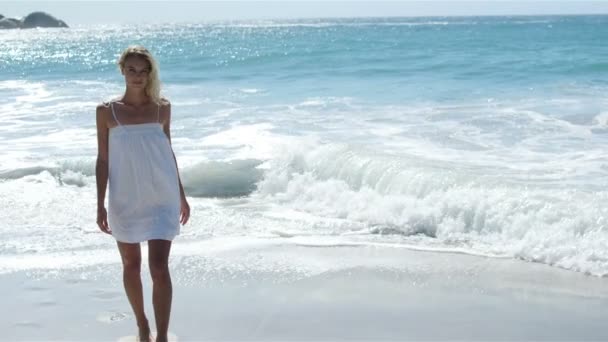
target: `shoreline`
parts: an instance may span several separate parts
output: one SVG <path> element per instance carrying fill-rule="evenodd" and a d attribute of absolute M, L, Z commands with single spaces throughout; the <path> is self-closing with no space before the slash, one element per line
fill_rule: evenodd
<path fill-rule="evenodd" d="M 608 340 L 608 332 L 603 328 L 608 309 L 608 280 L 550 267 L 513 260 L 493 259 L 463 255 L 373 247 L 316 248 L 280 245 L 226 249 L 203 255 L 180 255 L 179 250 L 186 247 L 177 243 L 174 248 L 179 251 L 170 261 L 174 290 L 173 306 L 170 330 L 181 341 L 220 340 L 447 340 Z M 91 266 L 75 270 L 43 271 L 24 271 L 1 275 L 7 306 L 2 326 L 8 340 L 70 340 L 113 341 L 135 332 L 135 323 L 122 287 L 120 265 L 116 263 Z M 147 317 L 153 322 L 150 279 L 145 261 L 142 273 Z"/>

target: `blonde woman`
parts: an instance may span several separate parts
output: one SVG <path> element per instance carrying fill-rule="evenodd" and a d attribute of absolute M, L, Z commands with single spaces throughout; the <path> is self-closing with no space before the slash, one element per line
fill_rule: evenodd
<path fill-rule="evenodd" d="M 160 96 L 159 70 L 156 61 L 148 50 L 140 46 L 130 46 L 122 53 L 118 63 L 126 84 L 126 89 L 122 97 L 97 106 L 96 115 L 98 154 L 96 166 L 97 194 L 97 224 L 104 233 L 111 234 L 116 240 L 122 261 L 124 287 L 138 325 L 138 338 L 142 341 L 150 341 L 150 327 L 145 314 L 140 273 L 141 265 L 141 242 L 147 241 L 149 264 L 153 285 L 153 305 L 157 332 L 156 341 L 166 341 L 172 301 L 172 285 L 168 267 L 168 259 L 173 238 L 180 233 L 180 224 L 186 224 L 190 215 L 190 209 L 180 179 L 176 160 L 171 145 L 170 125 L 171 121 L 171 110 L 169 101 Z M 108 212 L 104 205 L 107 182 L 109 181 Z"/>

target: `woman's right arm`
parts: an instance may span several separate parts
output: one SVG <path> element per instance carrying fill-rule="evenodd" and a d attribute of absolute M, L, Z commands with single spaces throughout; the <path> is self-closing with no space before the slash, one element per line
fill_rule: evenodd
<path fill-rule="evenodd" d="M 104 104 L 97 105 L 96 114 L 97 137 L 98 145 L 98 152 L 96 164 L 97 199 L 97 223 L 101 230 L 109 234 L 110 232 L 107 221 L 107 213 L 105 207 L 105 197 L 109 173 L 108 134 L 107 115 L 108 107 Z"/>

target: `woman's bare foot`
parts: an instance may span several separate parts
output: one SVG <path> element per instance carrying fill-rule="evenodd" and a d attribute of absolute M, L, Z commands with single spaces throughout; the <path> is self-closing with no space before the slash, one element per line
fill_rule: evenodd
<path fill-rule="evenodd" d="M 168 342 L 168 336 L 166 335 L 157 335 L 155 341 L 156 342 Z"/>
<path fill-rule="evenodd" d="M 149 342 L 151 341 L 150 337 L 150 330 L 149 325 L 147 319 L 146 321 L 140 324 L 138 324 L 138 331 L 139 329 L 138 336 L 138 341 L 141 342 Z"/>

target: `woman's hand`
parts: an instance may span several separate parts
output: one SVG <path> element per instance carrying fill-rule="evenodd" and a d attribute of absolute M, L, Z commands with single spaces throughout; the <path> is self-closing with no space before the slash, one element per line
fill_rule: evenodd
<path fill-rule="evenodd" d="M 187 223 L 190 216 L 190 207 L 185 197 L 181 197 L 180 222 L 183 226 Z"/>
<path fill-rule="evenodd" d="M 105 233 L 110 234 L 112 233 L 109 227 L 107 219 L 107 212 L 105 208 L 106 207 L 99 207 L 97 213 L 97 221 L 96 221 L 101 231 Z"/>

